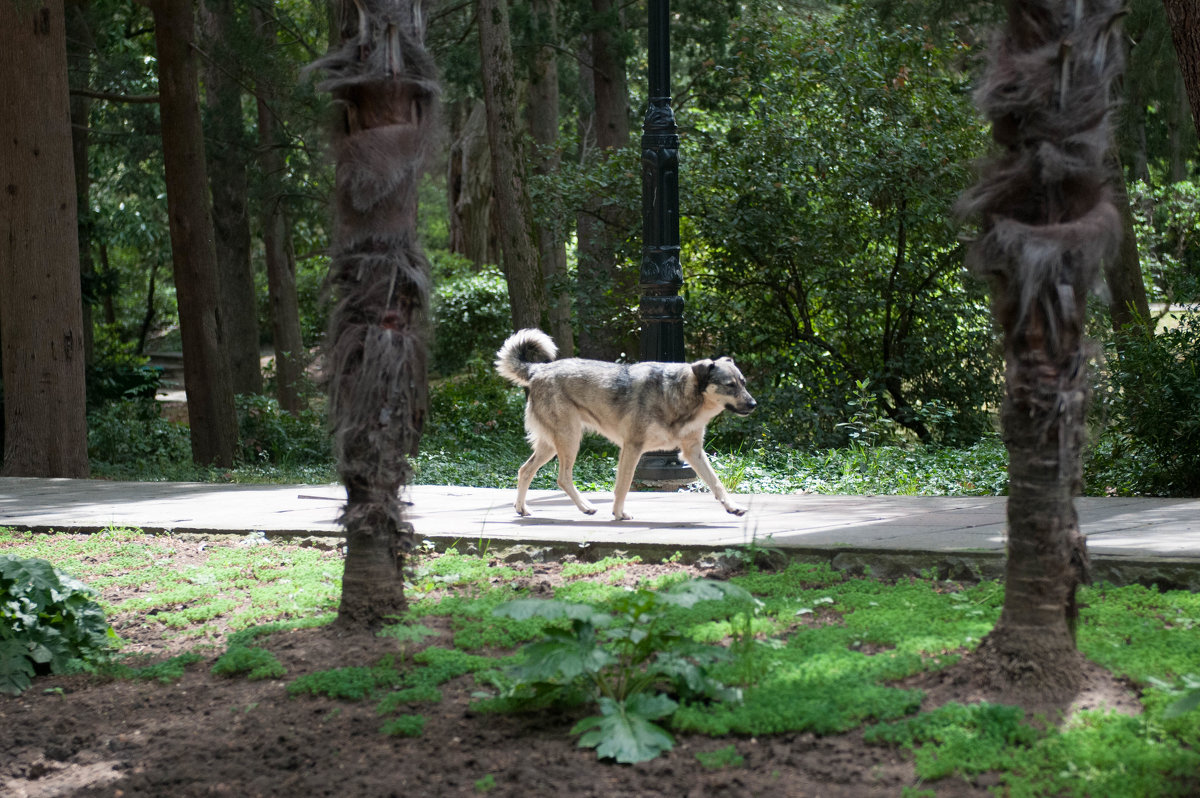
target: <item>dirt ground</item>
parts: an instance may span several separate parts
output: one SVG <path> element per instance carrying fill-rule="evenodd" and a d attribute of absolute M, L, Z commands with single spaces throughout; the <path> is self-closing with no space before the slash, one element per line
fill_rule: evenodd
<path fill-rule="evenodd" d="M 580 716 L 550 713 L 529 717 L 485 715 L 471 711 L 472 676 L 443 685 L 443 702 L 419 707 L 427 722 L 419 739 L 382 736 L 373 703 L 288 696 L 285 681 L 254 681 L 211 674 L 212 659 L 189 667 L 183 679 L 171 685 L 80 676 L 41 678 L 21 697 L 0 696 L 0 795 L 15 798 L 86 796 L 181 798 L 188 796 L 348 796 L 499 796 L 583 798 L 589 796 L 703 796 L 707 798 L 761 796 L 856 798 L 899 795 L 905 786 L 934 788 L 939 796 L 984 796 L 995 778 L 987 776 L 972 784 L 958 779 L 920 785 L 908 757 L 888 749 L 863 744 L 861 732 L 829 737 L 789 734 L 753 739 L 679 735 L 675 750 L 651 762 L 630 766 L 598 761 L 593 750 L 578 748 L 569 731 Z M 261 644 L 278 655 L 290 678 L 350 664 L 372 663 L 399 645 L 393 638 L 341 636 L 327 627 L 273 634 Z M 179 646 L 129 619 L 116 618 L 113 627 L 139 651 L 171 655 Z M 1096 673 L 1091 694 L 1081 697 L 1082 705 L 1137 705 L 1121 685 Z M 703 768 L 694 755 L 732 745 L 744 759 L 744 766 L 714 771 Z M 935 676 L 925 685 L 938 703 L 968 694 Z M 541 593 L 551 593 L 557 577 L 554 564 L 538 564 L 535 579 Z M 630 565 L 626 577 L 634 581 L 679 565 Z"/>

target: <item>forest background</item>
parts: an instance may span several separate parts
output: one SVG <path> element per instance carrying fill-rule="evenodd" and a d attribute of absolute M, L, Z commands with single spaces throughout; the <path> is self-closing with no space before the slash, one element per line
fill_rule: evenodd
<path fill-rule="evenodd" d="M 1003 13 L 1003 4 L 867 1 L 845 3 L 682 0 L 672 6 L 672 86 L 681 139 L 681 219 L 688 356 L 734 354 L 754 387 L 761 409 L 749 420 L 722 419 L 712 437 L 723 450 L 806 451 L 848 446 L 971 447 L 995 438 L 1001 360 L 984 286 L 964 270 L 964 230 L 952 210 L 990 139 L 970 95 L 989 32 Z M 567 353 L 624 360 L 636 351 L 638 262 L 641 250 L 639 118 L 646 106 L 645 4 L 532 0 L 507 7 L 515 88 L 488 106 L 482 76 L 499 68 L 480 45 L 477 3 L 445 3 L 424 8 L 428 45 L 440 70 L 441 113 L 420 193 L 420 235 L 433 267 L 431 431 L 464 429 L 466 445 L 486 453 L 488 436 L 520 437 L 519 398 L 489 375 L 490 355 L 518 321 L 530 295 L 541 322 Z M 207 0 L 173 20 L 192 32 L 206 179 L 202 201 L 211 210 L 230 395 L 238 394 L 240 459 L 330 463 L 313 363 L 324 333 L 333 169 L 325 148 L 328 99 L 304 67 L 326 52 L 339 23 L 321 1 Z M 177 127 L 164 125 L 161 106 L 163 4 L 91 0 L 65 4 L 87 374 L 88 452 L 94 471 L 118 475 L 127 461 L 155 468 L 187 456 L 179 434 L 149 402 L 160 376 L 146 354 L 181 350 L 179 267 L 173 259 L 164 153 Z M 1200 151 L 1167 15 L 1158 0 L 1133 0 L 1123 26 L 1128 53 L 1112 179 L 1126 217 L 1126 245 L 1089 310 L 1096 346 L 1090 491 L 1195 495 L 1200 489 L 1200 325 L 1189 312 L 1157 319 L 1157 309 L 1200 302 Z M 510 114 L 522 133 L 499 158 L 519 171 L 525 197 L 515 207 L 497 204 L 488 114 Z M 529 224 L 542 269 L 530 271 L 505 253 L 506 226 Z M 263 378 L 261 354 L 275 353 Z"/>

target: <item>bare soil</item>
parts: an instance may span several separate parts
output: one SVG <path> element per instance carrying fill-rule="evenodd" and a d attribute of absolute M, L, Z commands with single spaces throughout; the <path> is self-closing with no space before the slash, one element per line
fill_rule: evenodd
<path fill-rule="evenodd" d="M 374 703 L 288 696 L 285 681 L 257 681 L 213 675 L 210 670 L 219 650 L 206 661 L 189 667 L 181 681 L 171 684 L 81 676 L 40 678 L 22 697 L 0 696 L 0 795 L 21 798 L 61 796 L 165 797 L 208 796 L 406 796 L 640 796 L 769 796 L 847 798 L 899 795 L 905 785 L 936 789 L 938 796 L 986 796 L 995 778 L 985 775 L 975 782 L 952 779 L 921 785 L 904 753 L 863 743 L 861 732 L 829 737 L 789 734 L 759 738 L 724 738 L 678 735 L 675 750 L 654 761 L 631 766 L 598 760 L 593 750 L 579 748 L 569 731 L 580 716 L 550 712 L 528 717 L 485 715 L 471 710 L 472 676 L 443 685 L 443 702 L 417 708 L 427 719 L 421 738 L 383 736 Z M 352 664 L 370 664 L 397 648 L 397 640 L 366 635 L 344 636 L 326 627 L 273 634 L 259 644 L 277 654 L 289 678 Z M 179 652 L 180 644 L 136 617 L 112 619 L 117 632 L 136 650 L 166 656 Z M 1098 668 L 1088 676 L 1092 687 L 1078 704 L 1137 707 L 1127 689 Z M 972 698 L 971 688 L 933 674 L 925 677 L 931 703 Z M 694 754 L 732 746 L 745 760 L 740 766 L 711 772 L 700 765 Z M 556 563 L 537 564 L 530 588 L 547 596 L 561 580 Z M 626 578 L 634 582 L 683 565 L 648 564 L 628 566 Z M 177 563 L 194 554 L 180 551 Z M 436 619 L 422 621 L 437 629 Z"/>

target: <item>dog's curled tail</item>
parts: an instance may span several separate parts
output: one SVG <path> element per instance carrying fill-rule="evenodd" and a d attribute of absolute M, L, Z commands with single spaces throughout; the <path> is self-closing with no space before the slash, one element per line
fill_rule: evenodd
<path fill-rule="evenodd" d="M 528 386 L 531 378 L 531 365 L 553 361 L 557 355 L 557 347 L 549 336 L 540 330 L 531 328 L 518 331 L 508 338 L 497 352 L 494 366 L 501 376 L 520 386 Z"/>

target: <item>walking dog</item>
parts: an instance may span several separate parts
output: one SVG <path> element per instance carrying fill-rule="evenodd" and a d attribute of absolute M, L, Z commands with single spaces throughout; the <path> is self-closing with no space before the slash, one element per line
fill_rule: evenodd
<path fill-rule="evenodd" d="M 620 447 L 612 510 L 615 521 L 631 519 L 623 508 L 639 458 L 645 451 L 678 450 L 729 513 L 743 515 L 746 509 L 732 501 L 704 453 L 703 440 L 707 424 L 726 409 L 744 417 L 756 408 L 756 400 L 748 393 L 743 375 L 729 357 L 685 363 L 646 362 L 622 364 L 575 358 L 556 360 L 557 347 L 549 336 L 537 329 L 524 329 L 510 336 L 496 354 L 495 368 L 501 376 L 529 390 L 524 422 L 533 453 L 519 469 L 515 508 L 518 515 L 527 516 L 526 492 L 539 469 L 557 455 L 559 462 L 557 483 L 584 514 L 595 514 L 596 508 L 580 495 L 573 482 L 573 468 L 584 431 L 596 431 Z"/>

